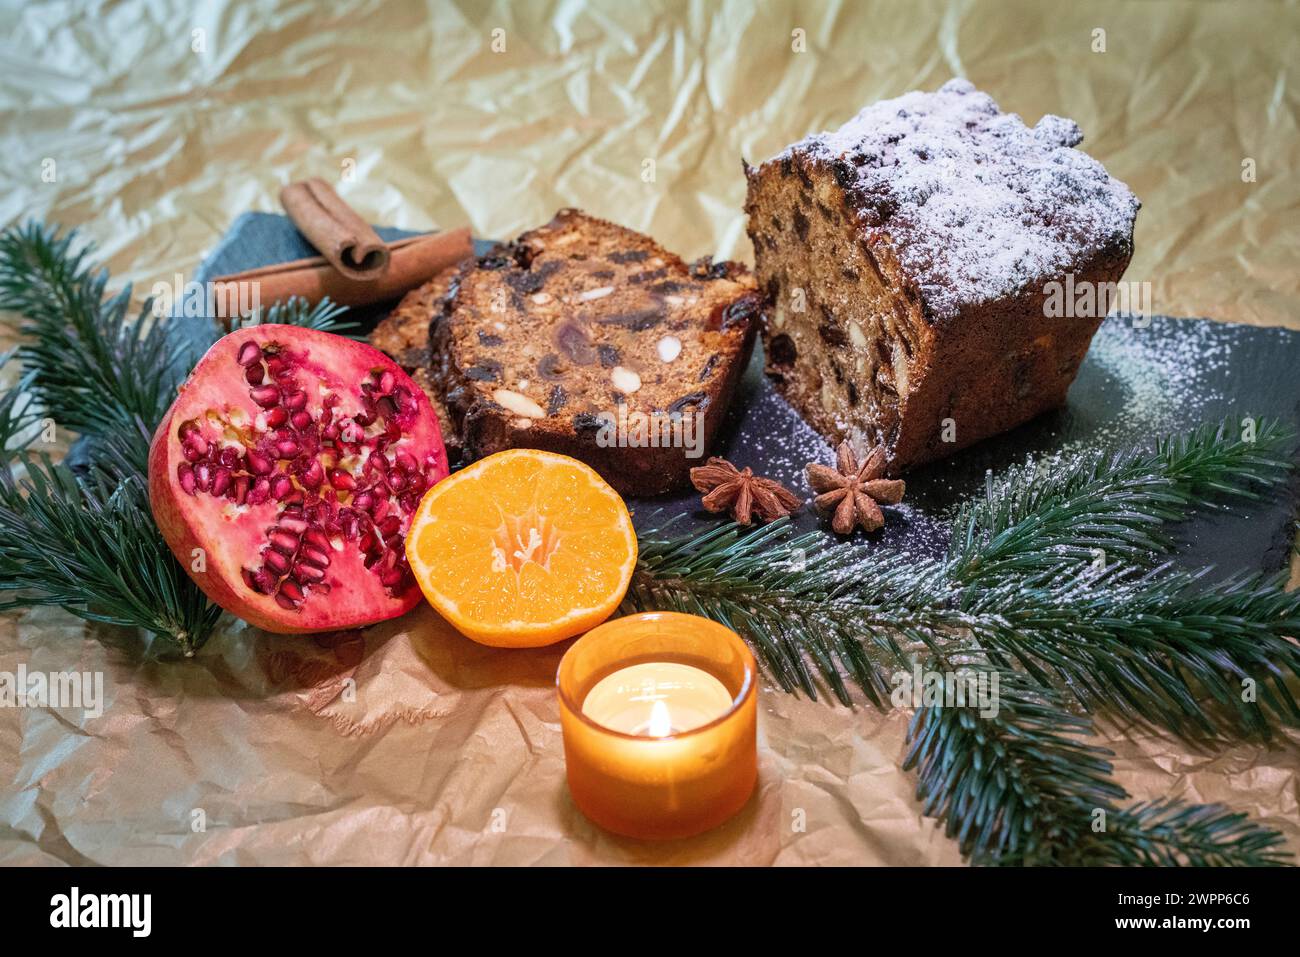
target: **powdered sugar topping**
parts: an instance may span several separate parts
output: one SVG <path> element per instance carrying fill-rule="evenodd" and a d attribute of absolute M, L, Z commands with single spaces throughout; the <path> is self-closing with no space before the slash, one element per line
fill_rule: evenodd
<path fill-rule="evenodd" d="M 777 160 L 801 154 L 828 161 L 864 225 L 878 239 L 891 242 L 904 269 L 919 286 L 928 314 L 940 318 L 1041 285 L 1085 265 L 1100 252 L 1126 255 L 1131 249 L 1133 223 L 1140 204 L 1126 186 L 1108 175 L 1100 163 L 1073 147 L 1083 139 L 1076 123 L 1049 114 L 1030 130 L 1016 114 L 1002 113 L 995 102 L 964 80 L 951 80 L 935 93 L 914 92 L 869 106 L 838 130 L 813 135 L 787 149 Z"/>

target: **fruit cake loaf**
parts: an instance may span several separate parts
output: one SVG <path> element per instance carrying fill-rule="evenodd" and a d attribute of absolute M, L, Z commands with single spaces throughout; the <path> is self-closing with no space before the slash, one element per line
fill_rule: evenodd
<path fill-rule="evenodd" d="M 1076 284 L 1118 282 L 1130 260 L 1137 199 L 1092 158 L 1072 148 L 1083 138 L 1074 122 L 1048 114 L 1032 130 L 964 80 L 952 80 L 935 93 L 912 93 L 868 107 L 837 131 L 809 136 L 755 169 L 746 165 L 748 230 L 755 249 L 757 279 L 772 303 L 763 328 L 767 370 L 782 393 L 813 427 L 834 443 L 847 438 L 861 455 L 868 446 L 884 446 L 892 473 L 946 455 L 1061 404 L 1104 313 L 1073 318 L 1049 318 L 1044 307 L 1053 283 L 1071 274 Z"/>
<path fill-rule="evenodd" d="M 745 267 L 703 259 L 689 266 L 642 234 L 574 210 L 561 210 L 551 222 L 463 266 L 431 331 L 434 381 L 470 459 L 517 446 L 564 453 L 589 463 L 622 494 L 650 496 L 685 487 L 691 465 L 698 464 L 718 429 L 751 351 L 763 301 Z"/>
<path fill-rule="evenodd" d="M 460 443 L 446 410 L 433 387 L 430 370 L 429 328 L 432 318 L 441 312 L 443 300 L 457 272 L 457 267 L 453 266 L 441 271 L 421 286 L 407 293 L 391 313 L 378 324 L 369 336 L 370 344 L 385 353 L 407 372 L 429 398 L 437 416 L 450 462 L 456 465 L 460 456 Z"/>

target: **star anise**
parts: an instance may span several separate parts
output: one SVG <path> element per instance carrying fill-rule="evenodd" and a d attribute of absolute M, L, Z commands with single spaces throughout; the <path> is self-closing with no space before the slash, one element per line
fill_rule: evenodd
<path fill-rule="evenodd" d="M 842 442 L 837 450 L 837 467 L 833 469 L 818 463 L 808 464 L 806 472 L 808 480 L 817 495 L 813 503 L 822 514 L 831 514 L 833 531 L 841 535 L 850 534 L 857 525 L 869 533 L 880 528 L 886 523 L 880 504 L 896 505 L 902 499 L 905 489 L 904 481 L 879 478 L 885 468 L 885 451 L 880 448 L 871 449 L 860 465 L 848 442 Z"/>
<path fill-rule="evenodd" d="M 770 522 L 790 514 L 802 505 L 801 499 L 777 481 L 754 475 L 749 466 L 739 471 L 730 462 L 718 457 L 710 457 L 704 465 L 690 469 L 690 478 L 696 489 L 704 494 L 702 501 L 704 508 L 711 512 L 731 511 L 737 523 L 750 526 L 756 516 L 762 523 Z"/>

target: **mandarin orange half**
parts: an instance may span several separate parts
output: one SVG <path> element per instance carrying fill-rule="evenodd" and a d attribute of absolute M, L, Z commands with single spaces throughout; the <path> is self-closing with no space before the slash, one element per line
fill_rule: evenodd
<path fill-rule="evenodd" d="M 637 560 L 637 539 L 627 508 L 618 494 L 590 466 L 564 455 L 529 449 L 512 449 L 488 456 L 435 485 L 425 495 L 412 520 L 405 542 L 410 567 L 427 600 L 460 632 L 480 643 L 500 647 L 533 647 L 546 645 L 583 633 L 606 619 L 618 606 L 627 589 Z"/>

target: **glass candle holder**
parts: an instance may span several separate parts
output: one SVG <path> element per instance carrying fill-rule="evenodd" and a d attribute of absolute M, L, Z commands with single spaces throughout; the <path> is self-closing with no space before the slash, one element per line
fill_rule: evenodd
<path fill-rule="evenodd" d="M 612 620 L 593 629 L 571 646 L 559 665 L 557 682 L 568 782 L 573 801 L 591 821 L 613 832 L 640 839 L 673 839 L 700 833 L 726 821 L 748 801 L 757 777 L 755 662 L 746 644 L 730 629 L 702 617 L 668 612 L 650 612 Z"/>

